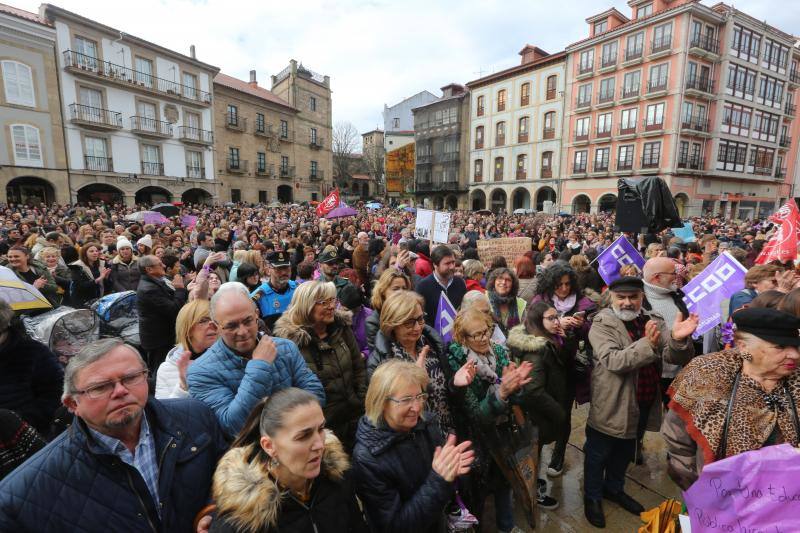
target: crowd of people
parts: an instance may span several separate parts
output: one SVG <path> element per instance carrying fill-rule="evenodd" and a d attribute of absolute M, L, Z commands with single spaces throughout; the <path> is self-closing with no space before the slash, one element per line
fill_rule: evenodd
<path fill-rule="evenodd" d="M 627 264 L 609 284 L 598 273 L 596 258 L 619 237 L 613 214 L 519 215 L 452 212 L 448 244 L 415 238 L 415 213 L 386 207 L 332 220 L 318 217 L 312 205 L 181 206 L 180 213 L 157 225 L 129 221 L 137 208 L 100 204 L 86 206 L 6 206 L 0 209 L 0 260 L 56 307 L 86 308 L 105 295 L 135 290 L 140 344 L 113 337 L 91 341 L 63 365 L 49 347 L 29 337 L 9 302 L 0 299 L 0 531 L 357 532 L 523 531 L 531 527 L 536 514 L 559 507 L 551 486 L 568 469 L 583 468 L 584 517 L 593 527 L 605 528 L 604 500 L 637 515 L 645 508 L 625 491 L 626 470 L 643 462 L 645 432 L 659 432 L 666 443 L 669 474 L 680 488 L 689 488 L 707 463 L 768 445 L 799 442 L 800 277 L 793 261 L 755 264 L 775 228 L 769 221 L 731 221 L 709 214 L 691 219 L 696 237 L 687 243 L 670 231 L 625 236 L 646 260 L 642 269 Z M 689 312 L 680 289 L 725 251 L 747 268 L 745 287 L 731 298 L 718 327 L 696 336 L 701 317 Z M 574 408 L 589 402 L 582 466 L 566 461 Z M 512 259 L 478 253 L 479 242 L 502 237 L 530 237 L 531 249 Z M 531 487 L 520 482 L 508 460 L 522 438 L 537 471 Z M 436 322 L 442 294 L 457 313 L 449 331 Z"/>

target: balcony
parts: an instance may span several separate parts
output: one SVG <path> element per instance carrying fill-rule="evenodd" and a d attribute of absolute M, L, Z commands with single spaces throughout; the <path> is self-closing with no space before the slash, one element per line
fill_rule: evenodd
<path fill-rule="evenodd" d="M 611 137 L 611 129 L 609 126 L 609 129 L 603 130 L 597 129 L 596 132 L 596 139 L 607 139 Z"/>
<path fill-rule="evenodd" d="M 583 62 L 579 64 L 578 73 L 578 77 L 593 73 L 593 61 L 590 62 Z"/>
<path fill-rule="evenodd" d="M 555 99 L 556 95 L 556 90 L 554 89 L 547 89 L 546 94 L 546 100 L 550 100 Z"/>
<path fill-rule="evenodd" d="M 101 130 L 117 130 L 123 128 L 121 113 L 105 109 L 92 107 L 74 103 L 69 105 L 71 120 L 72 123 Z"/>
<path fill-rule="evenodd" d="M 692 116 L 690 117 L 685 117 L 682 121 L 681 128 L 690 134 L 697 133 L 710 133 L 710 120 L 704 117 Z"/>
<path fill-rule="evenodd" d="M 619 136 L 631 135 L 635 135 L 637 130 L 636 122 L 631 121 L 627 124 L 619 123 Z"/>
<path fill-rule="evenodd" d="M 754 175 L 767 176 L 774 175 L 771 166 L 757 166 L 753 165 L 753 171 L 749 173 Z"/>
<path fill-rule="evenodd" d="M 543 168 L 542 167 L 540 179 L 552 179 L 553 175 L 552 170 L 551 168 Z"/>
<path fill-rule="evenodd" d="M 477 172 L 474 174 L 473 181 L 477 183 L 479 183 L 483 182 L 483 175 L 482 170 L 481 172 Z"/>
<path fill-rule="evenodd" d="M 631 98 L 635 98 L 639 96 L 640 92 L 640 85 L 636 84 L 635 86 L 625 86 L 622 88 L 621 99 L 624 100 Z"/>
<path fill-rule="evenodd" d="M 585 174 L 587 170 L 587 166 L 585 162 L 581 162 L 583 163 L 574 163 L 573 168 L 573 174 Z"/>
<path fill-rule="evenodd" d="M 157 162 L 146 162 L 142 161 L 141 164 L 141 174 L 145 175 L 158 176 L 164 176 L 164 167 L 163 163 Z"/>
<path fill-rule="evenodd" d="M 257 163 L 256 176 L 263 176 L 267 177 L 275 175 L 274 165 L 268 164 L 264 160 L 263 164 Z"/>
<path fill-rule="evenodd" d="M 207 106 L 211 104 L 211 93 L 199 90 L 195 87 L 156 77 L 148 73 L 142 72 L 70 50 L 63 52 L 64 68 L 74 73 L 97 79 L 97 78 L 132 89 L 169 98 L 180 102 Z"/>
<path fill-rule="evenodd" d="M 574 142 L 577 143 L 581 143 L 588 142 L 589 140 L 589 134 L 588 132 L 586 133 L 576 133 L 574 137 Z"/>
<path fill-rule="evenodd" d="M 178 131 L 179 139 L 184 142 L 193 144 L 206 145 L 213 145 L 214 139 L 212 131 L 186 126 L 179 126 Z"/>
<path fill-rule="evenodd" d="M 665 76 L 659 78 L 648 80 L 648 94 L 651 94 L 666 91 L 668 84 L 668 78 Z"/>
<path fill-rule="evenodd" d="M 543 139 L 546 140 L 554 139 L 555 135 L 555 128 L 549 127 L 550 128 L 546 127 L 543 130 Z"/>
<path fill-rule="evenodd" d="M 690 156 L 680 156 L 677 165 L 678 169 L 693 170 L 704 170 L 704 161 L 698 156 L 688 157 Z"/>
<path fill-rule="evenodd" d="M 603 161 L 599 162 L 595 162 L 593 169 L 593 172 L 597 173 L 600 172 L 608 172 L 609 168 L 609 166 L 608 161 Z"/>
<path fill-rule="evenodd" d="M 776 168 L 775 170 L 774 177 L 778 179 L 781 179 L 786 178 L 787 174 L 787 168 L 783 167 L 785 168 Z"/>
<path fill-rule="evenodd" d="M 417 164 L 429 164 L 433 163 L 433 155 L 431 154 L 417 154 L 416 161 Z"/>
<path fill-rule="evenodd" d="M 525 169 L 517 169 L 516 172 L 516 179 L 519 180 L 523 180 L 527 179 L 527 170 Z"/>
<path fill-rule="evenodd" d="M 113 163 L 112 158 L 89 156 L 84 156 L 84 168 L 89 171 L 106 172 L 113 172 Z"/>
<path fill-rule="evenodd" d="M 522 95 L 521 98 L 520 102 L 520 106 L 525 106 L 529 105 L 530 101 L 530 95 Z"/>
<path fill-rule="evenodd" d="M 696 34 L 691 37 L 689 45 L 689 53 L 703 57 L 718 56 L 720 52 L 720 44 L 719 40 L 707 35 Z"/>
<path fill-rule="evenodd" d="M 462 190 L 462 188 L 457 180 L 447 179 L 449 180 L 423 181 L 418 181 L 416 184 L 416 192 L 442 191 L 457 191 Z"/>
<path fill-rule="evenodd" d="M 138 116 L 130 116 L 131 126 L 131 131 L 136 134 L 149 137 L 166 138 L 172 138 L 172 125 L 167 122 L 154 119 L 154 118 Z"/>
<path fill-rule="evenodd" d="M 612 90 L 610 91 L 602 92 L 598 94 L 598 98 L 597 105 L 601 105 L 611 103 L 614 101 L 615 92 Z"/>
<path fill-rule="evenodd" d="M 582 109 L 589 110 L 587 109 L 591 107 L 591 98 L 587 98 L 585 99 L 578 98 L 575 105 L 576 109 Z"/>
<path fill-rule="evenodd" d="M 669 51 L 671 47 L 671 35 L 666 35 L 661 37 L 653 39 L 651 43 L 651 54 L 657 54 L 661 52 Z"/>
<path fill-rule="evenodd" d="M 503 134 L 498 134 L 496 137 L 496 141 L 495 146 L 504 146 L 505 144 L 505 135 Z"/>
<path fill-rule="evenodd" d="M 780 138 L 779 142 L 779 146 L 783 148 L 788 148 L 791 144 L 791 137 L 783 135 Z"/>
<path fill-rule="evenodd" d="M 626 159 L 617 161 L 616 166 L 617 171 L 629 171 L 633 170 L 633 158 L 628 158 Z"/>
<path fill-rule="evenodd" d="M 527 143 L 529 139 L 529 134 L 526 132 L 522 133 L 522 132 L 518 134 L 518 143 Z"/>
<path fill-rule="evenodd" d="M 190 166 L 186 165 L 186 177 L 192 179 L 205 179 L 205 171 L 204 167 L 196 166 Z"/>
<path fill-rule="evenodd" d="M 481 106 L 477 107 L 477 117 L 484 116 L 485 110 L 484 106 Z"/>
<path fill-rule="evenodd" d="M 282 129 L 279 136 L 279 140 L 283 142 L 294 142 L 294 131 L 286 129 L 286 130 Z"/>
<path fill-rule="evenodd" d="M 627 62 L 637 61 L 642 59 L 643 55 L 644 46 L 640 45 L 632 48 L 625 49 L 624 60 L 627 64 Z"/>
<path fill-rule="evenodd" d="M 248 161 L 237 158 L 232 158 L 228 157 L 226 160 L 226 171 L 233 173 L 246 173 L 248 169 Z"/>
<path fill-rule="evenodd" d="M 318 150 L 322 149 L 324 146 L 324 139 L 323 137 L 315 136 L 311 136 L 309 140 L 309 146 L 311 149 Z"/>
<path fill-rule="evenodd" d="M 295 175 L 295 167 L 293 166 L 281 166 L 280 169 L 279 173 L 279 177 L 284 179 L 289 178 L 293 178 Z"/>
<path fill-rule="evenodd" d="M 787 116 L 794 117 L 796 116 L 796 105 L 787 103 L 785 106 L 785 112 Z"/>
<path fill-rule="evenodd" d="M 246 132 L 247 119 L 236 114 L 225 113 L 225 125 L 226 129 L 233 131 L 240 132 Z"/>
<path fill-rule="evenodd" d="M 641 169 L 658 169 L 660 161 L 660 156 L 654 156 L 647 157 L 649 156 L 643 156 L 641 160 Z"/>
<path fill-rule="evenodd" d="M 617 62 L 617 54 L 606 56 L 602 56 L 601 61 L 600 68 L 601 70 L 605 69 L 609 69 L 616 66 Z"/>
<path fill-rule="evenodd" d="M 322 170 L 311 170 L 309 174 L 309 180 L 312 181 L 320 181 L 324 180 L 324 171 Z"/>
<path fill-rule="evenodd" d="M 476 139 L 475 144 L 475 149 L 483 149 L 484 147 L 484 142 L 482 138 L 480 139 Z"/>
<path fill-rule="evenodd" d="M 271 138 L 277 136 L 272 124 L 266 124 L 262 122 L 256 121 L 254 128 L 254 135 L 258 136 L 263 137 Z"/>
<path fill-rule="evenodd" d="M 658 121 L 649 122 L 646 118 L 642 122 L 644 127 L 644 131 L 647 132 L 660 131 L 664 129 L 663 117 Z"/>
<path fill-rule="evenodd" d="M 685 87 L 688 93 L 695 92 L 712 94 L 714 90 L 714 86 L 713 81 L 708 78 L 699 76 L 691 76 L 686 79 Z"/>
<path fill-rule="evenodd" d="M 447 163 L 452 162 L 458 162 L 459 158 L 459 154 L 458 150 L 453 152 L 444 152 L 438 155 L 437 162 Z"/>

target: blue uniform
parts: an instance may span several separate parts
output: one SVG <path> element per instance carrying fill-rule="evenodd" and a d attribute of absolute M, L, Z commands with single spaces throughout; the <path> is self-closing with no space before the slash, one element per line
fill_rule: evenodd
<path fill-rule="evenodd" d="M 290 305 L 297 283 L 289 280 L 287 289 L 282 293 L 276 292 L 267 281 L 263 283 L 255 290 L 251 293 L 251 297 L 256 301 L 261 317 L 267 325 L 271 326 L 286 310 Z"/>

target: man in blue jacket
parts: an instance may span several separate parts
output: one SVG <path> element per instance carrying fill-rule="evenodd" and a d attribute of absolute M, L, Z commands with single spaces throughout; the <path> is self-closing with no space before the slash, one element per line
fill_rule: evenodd
<path fill-rule="evenodd" d="M 269 331 L 286 310 L 291 302 L 297 283 L 291 280 L 291 264 L 288 254 L 283 251 L 276 251 L 267 255 L 267 260 L 269 264 L 269 279 L 261 284 L 251 295 L 258 307 L 260 315 Z"/>
<path fill-rule="evenodd" d="M 192 531 L 194 517 L 208 502 L 215 465 L 228 446 L 212 412 L 200 402 L 189 399 L 161 401 L 148 398 L 147 367 L 137 351 L 120 339 L 110 338 L 91 343 L 69 361 L 65 371 L 62 401 L 76 415 L 74 423 L 62 434 L 0 482 L 0 531 L 54 533 L 69 531 L 97 532 Z"/>
<path fill-rule="evenodd" d="M 276 391 L 289 387 L 302 388 L 316 395 L 324 406 L 325 399 L 324 390 L 318 378 L 307 366 L 296 345 L 291 341 L 261 334 L 258 330 L 258 318 L 255 305 L 244 285 L 237 282 L 229 282 L 222 285 L 211 299 L 210 313 L 220 332 L 220 337 L 207 351 L 189 366 L 187 379 L 190 395 L 204 402 L 213 410 L 226 434 L 233 437 L 241 430 L 252 409 L 260 400 Z"/>

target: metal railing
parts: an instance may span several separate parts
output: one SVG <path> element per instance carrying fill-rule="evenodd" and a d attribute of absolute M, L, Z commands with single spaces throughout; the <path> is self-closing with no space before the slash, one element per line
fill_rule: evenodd
<path fill-rule="evenodd" d="M 149 117 L 137 116 L 130 117 L 131 125 L 132 132 L 172 137 L 172 124 Z"/>
<path fill-rule="evenodd" d="M 324 138 L 320 136 L 310 136 L 309 141 L 309 146 L 314 149 L 320 149 L 324 147 Z"/>
<path fill-rule="evenodd" d="M 607 172 L 609 169 L 609 165 L 608 161 L 604 161 L 606 162 L 595 162 L 593 167 L 593 171 L 596 172 Z"/>
<path fill-rule="evenodd" d="M 575 133 L 574 138 L 574 142 L 588 141 L 589 139 L 589 133 L 581 134 Z"/>
<path fill-rule="evenodd" d="M 186 126 L 180 126 L 178 129 L 178 135 L 181 140 L 190 141 L 207 144 L 213 144 L 214 137 L 212 131 Z"/>
<path fill-rule="evenodd" d="M 719 40 L 707 35 L 699 34 L 691 35 L 690 42 L 690 48 L 698 48 L 715 54 L 719 54 L 720 48 L 720 44 Z"/>
<path fill-rule="evenodd" d="M 121 113 L 105 109 L 74 103 L 69 105 L 70 112 L 72 120 L 87 123 L 98 126 L 104 127 L 123 128 Z"/>
<path fill-rule="evenodd" d="M 668 76 L 662 76 L 655 79 L 650 79 L 648 82 L 648 93 L 650 93 L 667 90 L 668 80 Z"/>
<path fill-rule="evenodd" d="M 645 131 L 660 130 L 664 128 L 664 120 L 663 115 L 657 123 L 656 121 L 650 122 L 647 118 L 643 119 L 642 123 Z"/>
<path fill-rule="evenodd" d="M 290 142 L 294 142 L 294 131 L 292 130 L 280 130 L 279 137 L 280 141 Z"/>
<path fill-rule="evenodd" d="M 686 83 L 685 85 L 686 89 L 692 89 L 708 93 L 713 93 L 713 89 L 714 85 L 712 80 L 706 77 L 698 76 L 691 76 L 686 79 Z"/>
<path fill-rule="evenodd" d="M 633 169 L 633 159 L 634 158 L 630 157 L 623 160 L 617 160 L 616 167 L 618 171 L 625 171 Z"/>
<path fill-rule="evenodd" d="M 425 164 L 432 163 L 433 161 L 433 154 L 417 154 L 416 160 L 417 164 Z"/>
<path fill-rule="evenodd" d="M 703 170 L 704 164 L 702 157 L 690 157 L 680 157 L 677 164 L 678 168 L 693 170 Z"/>
<path fill-rule="evenodd" d="M 281 178 L 290 178 L 295 176 L 295 167 L 293 166 L 281 166 L 279 170 L 279 174 Z"/>
<path fill-rule="evenodd" d="M 617 61 L 617 56 L 615 53 L 614 55 L 602 56 L 601 61 L 601 68 L 605 68 L 610 67 L 616 65 Z"/>
<path fill-rule="evenodd" d="M 785 106 L 785 113 L 790 116 L 796 116 L 796 105 L 787 103 Z"/>
<path fill-rule="evenodd" d="M 783 135 L 780 138 L 779 142 L 779 146 L 784 147 L 789 147 L 791 144 L 791 137 Z"/>
<path fill-rule="evenodd" d="M 164 176 L 164 167 L 163 163 L 157 162 L 144 162 L 144 160 L 141 164 L 141 173 L 145 175 Z"/>
<path fill-rule="evenodd" d="M 667 50 L 671 47 L 671 43 L 672 35 L 664 35 L 664 36 L 653 39 L 651 43 L 651 53 L 656 53 Z"/>
<path fill-rule="evenodd" d="M 593 61 L 589 61 L 591 62 L 581 62 L 579 65 L 578 74 L 581 75 L 585 74 L 590 73 L 593 71 Z"/>
<path fill-rule="evenodd" d="M 640 90 L 640 84 L 636 84 L 635 86 L 623 86 L 622 90 L 622 94 L 621 98 L 624 99 L 639 96 Z"/>
<path fill-rule="evenodd" d="M 586 161 L 582 163 L 577 163 L 573 164 L 573 173 L 577 174 L 580 173 L 586 173 L 587 167 Z"/>
<path fill-rule="evenodd" d="M 237 158 L 232 158 L 228 157 L 226 160 L 226 170 L 230 172 L 246 172 L 248 168 L 248 161 Z"/>
<path fill-rule="evenodd" d="M 309 176 L 309 180 L 314 181 L 319 181 L 324 179 L 324 171 L 322 170 L 317 170 L 315 171 L 310 171 Z"/>
<path fill-rule="evenodd" d="M 637 130 L 637 126 L 634 122 L 631 126 L 630 121 L 628 125 L 621 123 L 618 125 L 620 135 L 624 135 L 635 134 Z"/>
<path fill-rule="evenodd" d="M 484 142 L 482 138 L 480 139 L 476 139 L 475 144 L 475 149 L 482 149 L 484 146 Z"/>
<path fill-rule="evenodd" d="M 273 137 L 275 134 L 275 132 L 272 124 L 260 123 L 257 120 L 254 126 L 254 134 L 260 136 L 269 137 Z"/>
<path fill-rule="evenodd" d="M 112 158 L 102 157 L 88 156 L 84 156 L 84 165 L 86 170 L 94 171 L 109 172 L 113 172 L 113 162 Z"/>
<path fill-rule="evenodd" d="M 641 58 L 643 54 L 644 46 L 643 44 L 640 45 L 633 48 L 625 48 L 625 61 L 630 61 L 636 59 Z"/>
<path fill-rule="evenodd" d="M 643 156 L 641 159 L 641 168 L 646 169 L 657 168 L 660 163 L 660 154 L 656 156 Z"/>
<path fill-rule="evenodd" d="M 186 174 L 187 178 L 196 179 L 205 179 L 205 168 L 200 166 L 192 166 L 186 165 Z"/>
<path fill-rule="evenodd" d="M 602 92 L 598 93 L 598 104 L 601 104 L 611 102 L 614 100 L 615 91 L 611 90 L 611 91 Z"/>
<path fill-rule="evenodd" d="M 591 106 L 591 98 L 581 99 L 579 96 L 576 100 L 576 108 L 580 108 L 589 107 Z"/>
<path fill-rule="evenodd" d="M 787 175 L 787 168 L 783 167 L 784 168 L 776 168 L 775 170 L 774 177 L 777 178 L 785 178 Z"/>
<path fill-rule="evenodd" d="M 226 113 L 225 118 L 225 127 L 230 130 L 244 132 L 246 128 L 247 121 L 245 117 L 242 117 L 237 114 Z"/>
<path fill-rule="evenodd" d="M 681 125 L 682 128 L 706 133 L 710 131 L 710 123 L 709 119 L 703 117 L 695 116 L 691 116 L 683 118 Z"/>

